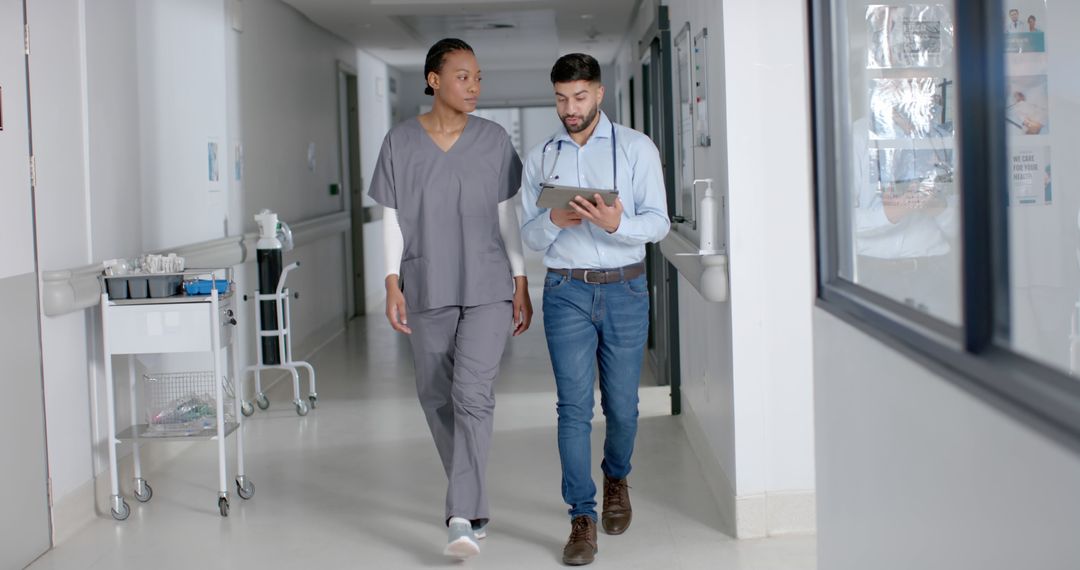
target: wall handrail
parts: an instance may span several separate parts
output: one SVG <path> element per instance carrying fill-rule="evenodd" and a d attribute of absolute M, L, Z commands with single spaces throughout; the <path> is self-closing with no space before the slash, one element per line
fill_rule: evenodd
<path fill-rule="evenodd" d="M 99 303 L 101 291 L 98 277 L 104 269 L 104 262 L 98 262 L 86 266 L 41 272 L 43 312 L 47 316 L 57 316 L 93 307 Z M 221 267 L 239 265 L 255 259 L 250 252 L 254 251 L 258 236 L 257 232 L 249 232 L 242 235 L 220 238 L 157 251 L 151 253 L 174 253 L 185 258 L 188 267 Z M 335 213 L 308 219 L 291 225 L 294 242 L 297 247 L 313 243 L 330 236 L 346 232 L 351 229 L 351 217 L 349 212 L 335 212 Z"/>

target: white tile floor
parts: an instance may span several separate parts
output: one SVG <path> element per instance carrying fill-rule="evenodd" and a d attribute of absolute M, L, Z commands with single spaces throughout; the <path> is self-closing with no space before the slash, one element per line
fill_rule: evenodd
<path fill-rule="evenodd" d="M 164 470 L 146 475 L 155 490 L 153 501 L 143 505 L 129 498 L 133 513 L 125 523 L 102 517 L 33 564 L 30 569 L 168 569 L 259 568 L 421 568 L 459 565 L 440 555 L 446 533 L 441 521 L 445 479 L 415 396 L 407 342 L 392 333 L 381 317 L 354 320 L 346 331 L 311 359 L 318 373 L 320 406 L 306 417 L 297 417 L 289 403 L 291 387 L 282 382 L 271 391 L 271 410 L 258 413 L 245 425 L 247 473 L 256 486 L 255 498 L 243 502 L 233 493 L 231 515 L 223 519 L 216 512 L 216 446 L 202 443 L 183 453 Z M 600 535 L 596 568 L 771 570 L 814 570 L 816 542 L 811 536 L 737 542 L 719 531 L 719 514 L 677 418 L 668 415 L 668 390 L 643 378 L 641 419 L 631 484 L 635 517 L 631 530 L 619 537 Z M 479 557 L 465 563 L 472 568 L 559 568 L 562 547 L 570 529 L 560 495 L 560 474 L 555 435 L 554 389 L 539 313 L 531 331 L 510 343 L 497 391 L 496 433 L 488 472 L 493 521 Z M 599 418 L 594 427 L 594 469 L 598 476 L 603 424 Z"/>

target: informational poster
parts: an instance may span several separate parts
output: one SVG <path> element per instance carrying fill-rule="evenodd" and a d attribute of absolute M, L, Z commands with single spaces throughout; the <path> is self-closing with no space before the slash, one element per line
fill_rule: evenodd
<path fill-rule="evenodd" d="M 1010 203 L 1017 206 L 1050 205 L 1053 201 L 1051 178 L 1050 148 L 1045 146 L 1030 148 L 1015 148 L 1011 150 L 1009 170 L 1010 184 Z"/>
<path fill-rule="evenodd" d="M 904 5 L 872 5 L 867 8 L 866 20 L 868 26 L 869 48 L 867 52 L 867 69 L 921 68 L 940 68 L 951 55 L 954 32 L 950 10 L 940 4 L 908 4 Z"/>
<path fill-rule="evenodd" d="M 1048 84 L 1047 75 L 1035 75 L 1033 76 L 1014 76 L 1007 78 L 1007 84 L 1005 120 L 1010 134 L 1031 135 L 1048 134 L 1050 128 Z"/>
<path fill-rule="evenodd" d="M 208 142 L 207 149 L 207 159 L 208 189 L 212 192 L 222 191 L 222 181 L 220 173 L 222 148 L 220 140 L 215 137 L 211 137 Z"/>
<path fill-rule="evenodd" d="M 1046 29 L 1049 23 L 1046 0 L 1010 0 L 1004 4 L 1003 22 L 1006 47 L 1005 121 L 1009 153 L 1009 202 L 1011 206 L 1048 206 L 1054 203 L 1052 187 L 1050 132 L 1053 115 L 1050 102 L 1048 55 L 1053 46 L 1046 41 Z"/>
<path fill-rule="evenodd" d="M 1045 0 L 1010 0 L 1005 3 L 1006 14 L 1004 18 L 1005 44 L 1007 53 L 1041 53 L 1046 51 L 1045 31 L 1047 24 Z"/>

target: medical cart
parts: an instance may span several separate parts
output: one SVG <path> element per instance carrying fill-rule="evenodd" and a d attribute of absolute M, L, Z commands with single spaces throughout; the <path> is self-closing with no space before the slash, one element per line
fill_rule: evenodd
<path fill-rule="evenodd" d="M 237 455 L 237 495 L 246 500 L 254 495 L 254 484 L 245 476 L 241 411 L 242 395 L 233 392 L 237 356 L 232 346 L 236 321 L 231 269 L 198 269 L 168 276 L 150 276 L 151 280 L 173 278 L 178 285 L 183 280 L 186 290 L 175 289 L 168 292 L 168 296 L 131 298 L 116 293 L 119 287 L 108 287 L 106 282 L 119 278 L 102 276 L 101 315 L 103 357 L 106 385 L 109 461 L 110 465 L 111 513 L 116 520 L 126 520 L 131 510 L 119 489 L 118 446 L 126 441 L 132 445 L 134 468 L 135 498 L 141 502 L 149 502 L 154 491 L 142 476 L 139 446 L 155 441 L 198 440 L 216 441 L 218 449 L 218 509 L 221 516 L 228 516 L 229 502 L 225 438 L 235 432 Z M 136 354 L 199 353 L 211 354 L 211 370 L 207 371 L 146 375 L 141 387 L 135 371 Z M 117 433 L 116 405 L 113 370 L 113 355 L 126 355 L 131 407 L 131 427 Z M 148 400 L 181 402 L 173 410 L 140 416 L 138 393 L 148 392 Z M 226 418 L 226 401 L 232 399 L 233 418 Z M 227 365 L 223 366 L 223 352 L 227 352 Z M 208 294 L 198 294 L 200 284 Z M 133 283 L 139 276 L 127 276 Z M 185 398 L 195 403 L 183 405 Z M 183 423 L 193 417 L 202 418 Z"/>

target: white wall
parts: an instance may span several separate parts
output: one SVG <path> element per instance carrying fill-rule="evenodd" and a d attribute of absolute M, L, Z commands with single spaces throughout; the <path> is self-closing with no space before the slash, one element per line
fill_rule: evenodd
<path fill-rule="evenodd" d="M 385 62 L 362 50 L 357 50 L 357 62 L 358 96 L 360 108 L 360 133 L 361 175 L 363 179 L 363 207 L 376 207 L 377 203 L 367 195 L 374 169 L 384 137 L 391 127 L 390 104 L 388 83 L 389 69 Z M 363 225 L 364 269 L 368 313 L 383 313 L 385 294 L 385 263 L 382 248 L 382 223 L 381 219 Z M 404 98 L 403 89 L 409 89 L 399 80 L 397 85 L 398 96 Z"/>
<path fill-rule="evenodd" d="M 250 215 L 266 206 L 278 210 L 286 221 L 297 221 L 343 210 L 343 197 L 329 195 L 329 184 L 340 182 L 336 80 L 339 61 L 355 68 L 356 51 L 279 1 L 171 0 L 67 0 L 30 6 L 30 23 L 40 44 L 31 57 L 35 137 L 39 144 L 39 262 L 48 271 L 224 236 L 226 218 L 231 236 L 255 228 Z M 94 516 L 94 476 L 106 470 L 104 438 L 104 387 L 96 343 L 97 311 L 41 318 L 50 463 L 59 535 L 70 535 L 70 525 Z M 345 310 L 345 236 L 333 236 L 293 251 L 288 259 L 302 259 L 303 267 L 290 276 L 290 287 L 304 294 L 293 305 L 293 329 L 298 352 L 342 327 Z M 219 181 L 208 180 L 207 144 L 213 138 L 219 142 Z M 237 142 L 243 144 L 245 159 L 243 178 L 236 181 L 232 167 Z M 253 262 L 238 272 L 240 289 L 255 284 Z M 306 149 L 315 142 L 316 169 L 308 170 Z M 241 342 L 249 336 L 250 317 L 244 312 Z M 236 31 L 229 9 L 241 7 Z M 254 350 L 243 343 L 242 367 Z M 16 229 L 30 223 L 23 219 L 8 226 Z"/>
<path fill-rule="evenodd" d="M 140 148 L 142 203 L 142 250 L 153 250 L 225 236 L 227 177 L 229 173 L 227 144 L 224 4 L 222 0 L 141 0 L 137 3 L 136 22 Z M 207 163 L 208 143 L 212 140 L 218 143 L 219 169 L 217 182 L 209 181 Z"/>
<path fill-rule="evenodd" d="M 814 486 L 812 384 L 810 341 L 813 292 L 809 115 L 806 61 L 807 49 L 805 6 L 797 0 L 742 1 L 672 0 L 667 3 L 673 35 L 689 21 L 692 35 L 708 27 L 709 114 L 713 146 L 695 148 L 694 177 L 714 177 L 727 200 L 727 236 L 730 258 L 730 303 L 706 303 L 687 280 L 679 278 L 679 308 L 684 424 L 732 532 L 744 538 L 814 530 Z M 626 93 L 624 110 L 633 96 L 640 126 L 642 116 L 640 63 L 637 44 L 655 13 L 655 3 L 647 2 L 615 64 L 625 92 L 631 75 L 635 77 L 635 93 Z"/>
<path fill-rule="evenodd" d="M 818 509 L 818 568 L 833 570 L 908 570 L 912 569 L 987 570 L 1035 569 L 1064 570 L 1075 568 L 1080 555 L 1076 532 L 1080 525 L 1080 457 L 1010 418 L 893 349 L 822 310 L 814 310 L 815 343 Z"/>

